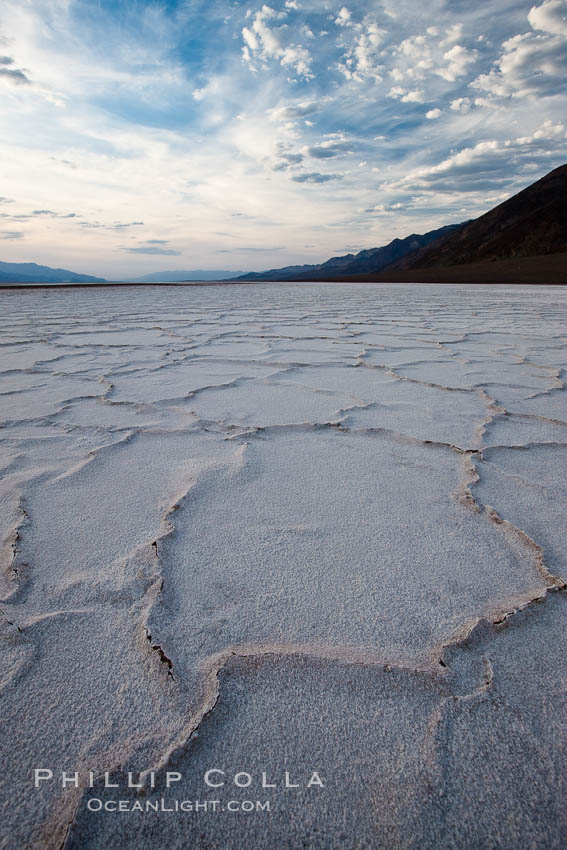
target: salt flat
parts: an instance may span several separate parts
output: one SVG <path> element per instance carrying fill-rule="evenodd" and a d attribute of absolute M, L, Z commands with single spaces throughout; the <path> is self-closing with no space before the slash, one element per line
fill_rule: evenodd
<path fill-rule="evenodd" d="M 567 295 L 552 287 L 383 286 L 317 283 L 178 287 L 113 287 L 0 291 L 4 320 L 0 349 L 1 658 L 3 799 L 1 833 L 6 847 L 282 848 L 561 847 L 567 843 L 567 666 L 565 530 Z M 89 812 L 89 801 L 165 799 L 220 802 L 217 812 Z M 157 778 L 141 795 L 120 785 L 129 770 Z M 270 811 L 228 811 L 230 800 L 270 801 Z M 207 788 L 202 777 L 210 768 L 224 771 L 226 785 Z M 55 778 L 34 788 L 33 769 L 50 768 Z M 104 770 L 116 777 L 119 789 L 100 787 Z M 166 771 L 178 771 L 182 779 L 164 791 Z M 250 773 L 251 786 L 238 788 L 232 776 Z M 80 777 L 62 789 L 61 770 Z M 307 784 L 315 770 L 325 787 Z M 84 787 L 92 770 L 96 788 Z"/>

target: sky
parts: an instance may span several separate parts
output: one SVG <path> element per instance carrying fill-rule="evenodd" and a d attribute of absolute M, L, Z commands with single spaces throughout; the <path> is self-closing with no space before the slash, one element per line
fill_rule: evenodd
<path fill-rule="evenodd" d="M 567 160 L 567 0 L 536 3 L 519 0 L 347 0 L 347 5 L 327 0 L 277 0 L 269 4 L 219 0 L 0 0 L 0 260 L 54 265 L 111 278 L 179 268 L 252 270 L 323 261 L 331 256 L 387 244 L 391 239 L 476 217 Z"/>

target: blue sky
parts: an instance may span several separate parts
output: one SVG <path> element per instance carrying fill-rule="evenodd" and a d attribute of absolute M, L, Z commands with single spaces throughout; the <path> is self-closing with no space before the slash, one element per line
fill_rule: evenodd
<path fill-rule="evenodd" d="M 392 0 L 346 2 L 283 0 L 271 4 L 197 0 L 153 2 L 141 0 L 0 0 L 0 260 L 33 261 L 114 277 L 169 268 L 257 269 L 319 260 L 478 215 L 566 160 L 567 0 L 546 1 Z"/>

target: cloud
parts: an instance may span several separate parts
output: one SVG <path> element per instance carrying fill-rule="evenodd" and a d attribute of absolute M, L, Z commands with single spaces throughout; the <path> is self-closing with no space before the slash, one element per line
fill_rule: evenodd
<path fill-rule="evenodd" d="M 284 250 L 284 246 L 248 246 L 244 247 L 239 247 L 232 249 L 217 249 L 214 253 L 225 254 L 240 253 L 244 252 L 257 253 L 272 253 Z"/>
<path fill-rule="evenodd" d="M 0 79 L 19 85 L 31 85 L 31 81 L 23 70 L 9 68 L 5 67 L 14 65 L 14 58 L 4 55 L 0 57 Z M 0 39 L 0 45 L 2 42 Z"/>
<path fill-rule="evenodd" d="M 180 250 L 184 265 L 207 267 L 216 250 L 238 246 L 239 264 L 253 265 L 256 246 L 282 245 L 279 263 L 314 262 L 331 255 L 339 244 L 373 245 L 466 217 L 458 211 L 514 191 L 562 162 L 565 143 L 556 117 L 565 113 L 564 6 L 553 0 L 533 0 L 519 5 L 506 0 L 496 16 L 486 5 L 441 1 L 432 5 L 387 0 L 344 3 L 260 0 L 256 3 L 131 2 L 125 17 L 116 3 L 91 4 L 66 0 L 4 0 L 6 33 L 0 66 L 3 71 L 21 70 L 33 83 L 16 86 L 9 77 L 0 78 L 4 127 L 2 150 L 6 167 L 0 191 L 18 202 L 0 205 L 1 225 L 19 232 L 25 219 L 25 239 L 10 243 L 27 259 L 54 265 L 65 254 L 69 268 L 83 266 L 104 277 L 120 277 L 153 260 L 147 249 Z M 298 49 L 307 49 L 303 76 Z"/>
<path fill-rule="evenodd" d="M 394 56 L 398 58 L 397 65 L 390 69 L 390 75 L 395 82 L 412 79 L 421 80 L 431 75 L 437 75 L 450 82 L 454 82 L 466 73 L 469 66 L 477 61 L 479 54 L 476 49 L 469 49 L 461 44 L 453 43 L 461 37 L 463 28 L 461 23 L 451 26 L 444 40 L 439 41 L 437 27 L 429 27 L 425 33 L 411 36 L 403 40 L 394 50 Z M 449 49 L 445 49 L 449 44 L 453 45 Z"/>
<path fill-rule="evenodd" d="M 348 26 L 352 35 L 351 43 L 343 54 L 337 68 L 346 79 L 358 82 L 372 81 L 379 84 L 382 80 L 385 69 L 381 56 L 380 47 L 387 33 L 385 29 L 379 28 L 375 21 L 368 17 L 361 22 L 355 23 L 351 21 L 350 12 L 343 8 L 335 22 L 340 26 Z M 348 13 L 348 17 L 344 17 L 343 13 Z"/>
<path fill-rule="evenodd" d="M 444 53 L 443 57 L 448 63 L 446 67 L 437 69 L 436 73 L 445 79 L 452 82 L 465 74 L 469 65 L 475 63 L 478 56 L 478 50 L 468 50 L 464 47 L 460 45 L 454 45 L 451 49 Z"/>
<path fill-rule="evenodd" d="M 320 104 L 316 101 L 306 101 L 277 107 L 266 110 L 269 116 L 271 121 L 278 122 L 290 121 L 310 115 L 316 112 L 320 109 Z"/>
<path fill-rule="evenodd" d="M 458 191 L 494 189 L 503 186 L 510 186 L 514 178 L 532 170 L 533 157 L 541 150 L 551 153 L 562 154 L 567 136 L 566 127 L 560 122 L 547 121 L 531 135 L 511 139 L 483 141 L 452 154 L 436 165 L 411 171 L 396 184 L 395 188 L 428 191 Z"/>
<path fill-rule="evenodd" d="M 212 77 L 203 87 L 193 90 L 192 95 L 195 100 L 200 101 L 204 100 L 207 97 L 213 96 L 214 97 L 220 95 L 222 88 L 222 80 L 218 77 Z"/>
<path fill-rule="evenodd" d="M 144 226 L 144 221 L 132 221 L 124 223 L 116 222 L 109 226 L 110 229 L 119 230 L 131 227 L 140 226 Z"/>
<path fill-rule="evenodd" d="M 315 159 L 324 159 L 333 158 L 353 151 L 353 144 L 343 139 L 330 139 L 320 143 L 317 145 L 307 146 L 302 149 L 303 153 Z"/>
<path fill-rule="evenodd" d="M 391 204 L 382 204 L 376 205 L 365 210 L 365 212 L 378 214 L 383 213 L 398 212 L 406 206 L 404 203 L 395 203 Z"/>
<path fill-rule="evenodd" d="M 502 43 L 502 52 L 489 73 L 480 75 L 472 84 L 473 88 L 485 92 L 492 98 L 508 98 L 543 97 L 557 94 L 561 89 L 567 74 L 567 51 L 564 36 L 567 30 L 564 0 L 549 0 L 541 6 L 533 6 L 529 13 L 528 22 L 537 33 L 531 32 L 515 35 Z"/>
<path fill-rule="evenodd" d="M 304 173 L 292 176 L 291 180 L 297 183 L 312 183 L 319 184 L 335 180 L 342 179 L 342 175 L 336 174 L 325 174 L 314 172 L 310 173 Z"/>
<path fill-rule="evenodd" d="M 304 158 L 302 154 L 296 153 L 282 153 L 277 161 L 272 165 L 272 170 L 277 171 L 281 171 L 285 170 L 291 166 L 300 164 Z"/>
<path fill-rule="evenodd" d="M 21 231 L 0 231 L 0 240 L 15 240 L 20 239 L 24 237 L 24 233 Z"/>
<path fill-rule="evenodd" d="M 450 109 L 456 112 L 465 113 L 471 110 L 473 104 L 470 98 L 466 97 L 462 97 L 451 101 L 450 105 Z"/>
<path fill-rule="evenodd" d="M 342 7 L 338 13 L 334 23 L 339 26 L 346 26 L 351 25 L 351 13 L 346 7 Z"/>
<path fill-rule="evenodd" d="M 450 26 L 445 35 L 444 39 L 440 43 L 442 47 L 460 40 L 463 34 L 463 24 L 459 22 Z M 438 32 L 436 28 L 432 28 L 433 31 L 428 31 L 430 35 L 437 36 Z"/>
<path fill-rule="evenodd" d="M 530 135 L 516 138 L 516 143 L 520 145 L 530 145 L 539 141 L 560 140 L 567 138 L 567 134 L 565 126 L 561 122 L 553 123 L 550 119 L 541 125 L 541 127 Z"/>
<path fill-rule="evenodd" d="M 536 6 L 532 7 L 528 15 L 528 21 L 533 29 L 556 35 L 567 36 L 567 8 L 564 0 L 548 0 L 541 6 Z"/>
<path fill-rule="evenodd" d="M 78 217 L 76 213 L 70 213 L 62 214 L 52 210 L 48 209 L 38 209 L 32 211 L 31 215 L 36 216 L 47 216 L 53 218 L 70 219 Z"/>
<path fill-rule="evenodd" d="M 537 36 L 528 33 L 521 35 L 517 35 L 503 43 L 503 51 L 494 68 L 487 74 L 481 75 L 471 84 L 473 88 L 480 90 L 495 98 L 543 96 L 555 95 L 567 73 L 567 60 L 564 39 L 556 37 Z"/>
<path fill-rule="evenodd" d="M 59 159 L 55 157 L 51 156 L 50 159 L 55 162 L 59 163 L 73 169 L 76 169 L 76 164 L 69 160 L 65 159 Z"/>
<path fill-rule="evenodd" d="M 144 221 L 134 221 L 122 223 L 120 222 L 113 222 L 112 224 L 108 224 L 98 221 L 82 221 L 78 224 L 85 229 L 103 229 L 111 231 L 114 230 L 118 230 L 118 231 L 132 227 L 144 226 Z M 76 217 L 74 213 L 69 216 L 62 216 L 65 217 Z M 49 213 L 52 215 L 57 215 L 54 213 Z M 50 211 L 43 211 L 48 213 Z"/>
<path fill-rule="evenodd" d="M 63 214 L 49 209 L 37 209 L 32 211 L 31 215 L 40 217 L 45 216 L 53 218 L 69 219 L 78 218 L 77 213 L 72 212 Z M 30 218 L 27 215 L 26 218 Z"/>
<path fill-rule="evenodd" d="M 139 254 L 173 256 L 180 256 L 182 252 L 172 249 L 168 249 L 153 245 L 145 245 L 147 246 L 132 247 L 134 248 L 128 247 L 121 249 L 130 253 Z"/>
<path fill-rule="evenodd" d="M 426 73 L 431 71 L 434 67 L 434 63 L 432 51 L 427 35 L 420 34 L 406 38 L 393 50 L 394 57 L 399 57 L 398 65 L 390 69 L 390 75 L 394 80 L 399 81 L 409 78 L 423 79 Z"/>
<path fill-rule="evenodd" d="M 281 171 L 285 170 L 291 166 L 300 164 L 304 159 L 303 154 L 293 150 L 289 144 L 284 142 L 278 142 L 275 146 L 275 153 L 272 164 L 272 170 L 277 171 Z"/>
<path fill-rule="evenodd" d="M 0 67 L 0 78 L 12 83 L 22 85 L 26 85 L 31 84 L 31 80 L 27 76 L 21 69 L 9 69 L 4 67 Z"/>
<path fill-rule="evenodd" d="M 254 61 L 259 60 L 266 66 L 269 59 L 275 59 L 284 67 L 290 67 L 301 77 L 305 79 L 312 79 L 311 64 L 312 59 L 308 50 L 302 46 L 289 41 L 289 28 L 285 26 L 271 26 L 267 23 L 287 17 L 290 8 L 279 12 L 265 4 L 254 16 L 251 27 L 243 27 L 241 33 L 244 44 L 242 51 L 243 58 L 253 72 L 259 70 Z"/>
<path fill-rule="evenodd" d="M 388 94 L 389 97 L 401 100 L 402 102 L 411 103 L 423 103 L 425 98 L 424 91 L 420 89 L 412 90 L 408 90 L 398 86 L 391 88 Z"/>

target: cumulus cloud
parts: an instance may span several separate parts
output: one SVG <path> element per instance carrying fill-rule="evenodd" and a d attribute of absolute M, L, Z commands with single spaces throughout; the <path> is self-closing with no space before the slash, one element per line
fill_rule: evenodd
<path fill-rule="evenodd" d="M 543 96 L 553 95 L 560 91 L 567 75 L 567 51 L 564 36 L 567 30 L 564 0 L 549 0 L 542 5 L 532 7 L 527 18 L 534 31 L 516 35 L 506 40 L 502 45 L 502 52 L 489 73 L 481 75 L 472 83 L 473 88 L 486 93 L 489 97 L 496 98 Z"/>
<path fill-rule="evenodd" d="M 495 139 L 483 141 L 452 154 L 436 165 L 411 171 L 396 184 L 394 188 L 403 189 L 407 188 L 436 191 L 488 190 L 511 184 L 512 175 L 532 171 L 533 156 L 540 151 L 559 153 L 563 150 L 567 136 L 565 126 L 560 122 L 547 121 L 536 131 L 530 135 L 501 141 Z"/>
<path fill-rule="evenodd" d="M 562 0 L 548 0 L 541 6 L 536 6 L 532 7 L 528 15 L 528 21 L 533 29 L 556 35 L 567 36 L 567 4 Z"/>
<path fill-rule="evenodd" d="M 424 91 L 419 89 L 410 90 L 397 86 L 390 89 L 388 96 L 406 103 L 423 103 L 425 98 Z"/>
<path fill-rule="evenodd" d="M 365 212 L 372 213 L 383 213 L 396 212 L 401 210 L 406 206 L 404 203 L 398 202 L 399 203 L 387 204 L 379 204 L 369 208 L 365 210 Z"/>
<path fill-rule="evenodd" d="M 295 175 L 291 177 L 291 180 L 297 183 L 312 183 L 319 184 L 328 182 L 334 180 L 342 179 L 342 175 L 336 174 L 324 174 L 316 172 L 304 173 Z"/>
<path fill-rule="evenodd" d="M 447 61 L 447 65 L 436 70 L 435 72 L 448 81 L 454 81 L 465 74 L 469 65 L 473 64 L 476 60 L 478 56 L 478 50 L 468 50 L 464 47 L 460 45 L 454 45 L 452 48 L 443 54 L 443 59 Z"/>
<path fill-rule="evenodd" d="M 466 74 L 468 68 L 478 59 L 478 50 L 469 49 L 461 44 L 453 43 L 462 36 L 462 24 L 456 24 L 450 28 L 445 38 L 439 42 L 437 27 L 431 27 L 423 34 L 414 35 L 403 40 L 394 50 L 394 55 L 397 59 L 397 64 L 390 69 L 390 75 L 395 82 L 412 79 L 421 80 L 432 74 L 439 76 L 451 83 Z M 448 44 L 453 45 L 447 49 Z"/>
<path fill-rule="evenodd" d="M 460 22 L 450 26 L 446 33 L 444 38 L 441 42 L 441 46 L 445 46 L 449 44 L 453 43 L 457 41 L 462 37 L 463 31 L 463 26 Z M 428 31 L 430 35 L 437 35 L 438 33 L 437 28 L 431 28 L 435 31 L 432 32 Z"/>
<path fill-rule="evenodd" d="M 473 104 L 470 98 L 466 97 L 463 97 L 452 100 L 450 104 L 450 109 L 456 112 L 465 113 L 471 110 Z"/>
<path fill-rule="evenodd" d="M 435 108 L 426 112 L 426 119 L 430 120 L 434 120 L 439 118 L 442 114 L 440 109 L 439 108 Z"/>
<path fill-rule="evenodd" d="M 351 25 L 351 12 L 346 7 L 342 7 L 334 21 L 336 25 L 341 26 L 347 26 Z"/>
<path fill-rule="evenodd" d="M 260 60 L 265 66 L 270 59 L 276 59 L 283 67 L 289 67 L 304 79 L 312 79 L 311 64 L 312 60 L 308 50 L 302 46 L 289 41 L 289 29 L 284 26 L 270 26 L 268 22 L 272 22 L 286 17 L 290 7 L 280 12 L 267 5 L 263 6 L 254 16 L 251 27 L 242 28 L 241 33 L 244 44 L 242 48 L 242 54 L 245 61 L 253 72 L 258 70 L 256 60 Z"/>
<path fill-rule="evenodd" d="M 351 42 L 343 54 L 337 66 L 340 73 L 348 79 L 358 82 L 371 81 L 378 83 L 382 81 L 385 68 L 381 59 L 380 48 L 386 35 L 386 30 L 380 27 L 371 17 L 367 16 L 361 22 L 355 23 L 351 20 L 350 12 L 343 8 L 335 22 L 341 26 L 349 26 L 351 33 Z M 348 17 L 343 16 L 347 11 Z"/>
<path fill-rule="evenodd" d="M 542 124 L 540 128 L 530 135 L 516 138 L 516 143 L 522 145 L 529 145 L 542 140 L 562 140 L 567 138 L 566 129 L 562 122 L 553 123 L 550 119 Z"/>
<path fill-rule="evenodd" d="M 404 39 L 394 50 L 394 56 L 398 58 L 398 65 L 390 69 L 390 75 L 394 80 L 399 81 L 412 78 L 423 79 L 426 73 L 431 71 L 434 66 L 432 47 L 426 35 L 416 35 Z"/>

